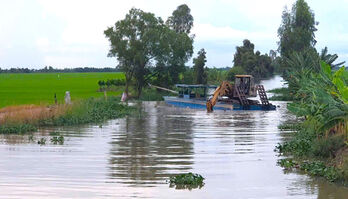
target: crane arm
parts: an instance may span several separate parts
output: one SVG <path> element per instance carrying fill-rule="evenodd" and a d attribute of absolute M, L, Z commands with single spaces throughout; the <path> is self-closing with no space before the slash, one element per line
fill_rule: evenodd
<path fill-rule="evenodd" d="M 223 96 L 227 95 L 233 91 L 233 86 L 227 81 L 223 81 L 219 87 L 214 91 L 213 96 L 210 100 L 208 100 L 206 104 L 207 110 L 207 112 L 212 112 L 213 110 L 213 108 L 216 104 L 219 96 Z"/>

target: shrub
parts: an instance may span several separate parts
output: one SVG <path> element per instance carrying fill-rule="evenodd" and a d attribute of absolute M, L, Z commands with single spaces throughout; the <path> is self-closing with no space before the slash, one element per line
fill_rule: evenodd
<path fill-rule="evenodd" d="M 227 74 L 227 80 L 232 81 L 236 80 L 235 79 L 235 75 L 241 75 L 246 74 L 246 71 L 240 66 L 235 66 L 229 70 Z"/>
<path fill-rule="evenodd" d="M 345 145 L 344 140 L 344 136 L 342 135 L 338 136 L 333 136 L 326 138 L 316 139 L 313 143 L 312 152 L 314 156 L 316 156 L 326 158 L 332 157 L 331 158 L 335 157 L 335 153 Z"/>

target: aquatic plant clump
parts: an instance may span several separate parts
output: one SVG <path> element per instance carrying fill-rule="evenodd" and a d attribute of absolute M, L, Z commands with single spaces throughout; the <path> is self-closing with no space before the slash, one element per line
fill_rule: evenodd
<path fill-rule="evenodd" d="M 191 173 L 181 174 L 174 176 L 170 177 L 169 182 L 170 184 L 181 185 L 203 185 L 204 178 L 201 175 L 192 173 L 190 172 Z"/>
<path fill-rule="evenodd" d="M 33 125 L 29 124 L 12 124 L 6 125 L 6 124 L 4 125 L 0 125 L 0 134 L 24 134 L 22 133 L 37 131 L 37 127 Z"/>
<path fill-rule="evenodd" d="M 61 135 L 57 136 L 53 136 L 50 141 L 52 142 L 50 143 L 56 144 L 60 144 L 60 145 L 64 144 L 64 137 Z"/>
<path fill-rule="evenodd" d="M 340 170 L 332 166 L 326 166 L 324 162 L 320 161 L 296 161 L 290 158 L 285 158 L 287 159 L 282 159 L 278 160 L 277 164 L 278 164 L 285 169 L 288 170 L 295 168 L 304 171 L 312 176 L 316 176 L 323 177 L 328 180 L 332 182 L 336 181 L 341 180 L 342 176 Z"/>

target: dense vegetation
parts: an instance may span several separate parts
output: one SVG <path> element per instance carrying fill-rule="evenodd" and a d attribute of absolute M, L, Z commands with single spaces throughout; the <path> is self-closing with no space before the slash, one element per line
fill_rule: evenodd
<path fill-rule="evenodd" d="M 250 40 L 245 39 L 243 42 L 243 46 L 236 47 L 236 54 L 235 52 L 233 63 L 234 61 L 234 66 L 229 73 L 234 74 L 250 74 L 257 78 L 265 78 L 273 75 L 274 70 L 274 66 L 272 64 L 272 59 L 266 54 L 262 55 L 259 51 L 254 52 L 254 44 L 249 41 Z M 231 80 L 234 77 L 230 77 Z"/>
<path fill-rule="evenodd" d="M 348 148 L 346 143 L 348 139 L 348 100 L 347 73 L 344 67 L 338 67 L 344 63 L 334 64 L 338 56 L 334 54 L 329 54 L 326 47 L 319 54 L 314 47 L 316 42 L 314 33 L 316 30 L 315 25 L 314 14 L 304 0 L 299 0 L 294 4 L 291 12 L 284 11 L 282 24 L 278 32 L 280 37 L 279 48 L 281 55 L 281 65 L 283 70 L 283 74 L 288 83 L 288 89 L 276 90 L 275 92 L 285 93 L 291 97 L 292 103 L 288 104 L 288 110 L 297 116 L 299 120 L 297 124 L 286 126 L 295 131 L 291 140 L 277 146 L 277 150 L 282 153 L 293 155 L 298 160 L 282 160 L 281 165 L 285 167 L 298 167 L 312 175 L 322 176 L 331 181 L 344 181 L 348 182 Z"/>
<path fill-rule="evenodd" d="M 5 134 L 23 133 L 35 131 L 40 127 L 53 126 L 60 126 L 84 124 L 89 123 L 98 124 L 107 120 L 122 117 L 130 113 L 134 109 L 125 105 L 121 104 L 119 98 L 113 97 L 108 97 L 107 99 L 101 98 L 92 98 L 76 101 L 70 105 L 58 105 L 48 108 L 42 107 L 41 111 L 34 112 L 28 108 L 28 112 L 24 109 L 8 114 L 1 120 L 0 133 Z"/>
<path fill-rule="evenodd" d="M 190 59 L 193 53 L 193 36 L 189 35 L 193 22 L 193 18 L 187 5 L 184 4 L 178 7 L 165 22 L 151 13 L 145 12 L 139 9 L 132 8 L 123 20 L 117 21 L 114 27 L 110 27 L 104 32 L 106 37 L 109 39 L 111 48 L 109 52 L 109 56 L 116 57 L 119 63 L 118 68 L 125 73 L 126 81 L 125 91 L 128 95 L 128 88 L 132 81 L 134 81 L 134 89 L 138 98 L 141 96 L 142 90 L 146 83 L 146 81 L 155 75 L 159 85 L 164 86 L 171 85 L 179 81 L 179 74 L 184 71 L 186 62 Z"/>

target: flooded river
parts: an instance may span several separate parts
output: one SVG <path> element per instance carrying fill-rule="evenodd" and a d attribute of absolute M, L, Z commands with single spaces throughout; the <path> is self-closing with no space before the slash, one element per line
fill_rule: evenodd
<path fill-rule="evenodd" d="M 278 158 L 277 153 L 273 151 L 276 144 L 286 139 L 287 133 L 281 132 L 277 129 L 278 125 L 289 117 L 285 102 L 273 102 L 280 107 L 275 111 L 235 111 L 227 112 L 217 111 L 208 114 L 205 110 L 194 110 L 171 107 L 166 105 L 162 102 L 143 102 L 135 114 L 126 118 L 109 121 L 101 125 L 91 125 L 76 127 L 69 127 L 50 129 L 43 129 L 33 135 L 35 140 L 43 137 L 47 139 L 46 145 L 39 145 L 35 142 L 29 140 L 29 136 L 0 135 L 0 198 L 200 198 L 348 198 L 348 189 L 343 187 L 297 173 L 288 173 L 276 164 Z M 185 172 L 191 172 L 198 173 L 205 177 L 205 185 L 199 189 L 186 190 L 170 188 L 166 181 L 170 175 Z M 54 145 L 49 141 L 51 131 L 60 132 L 65 138 L 64 145 Z"/>

